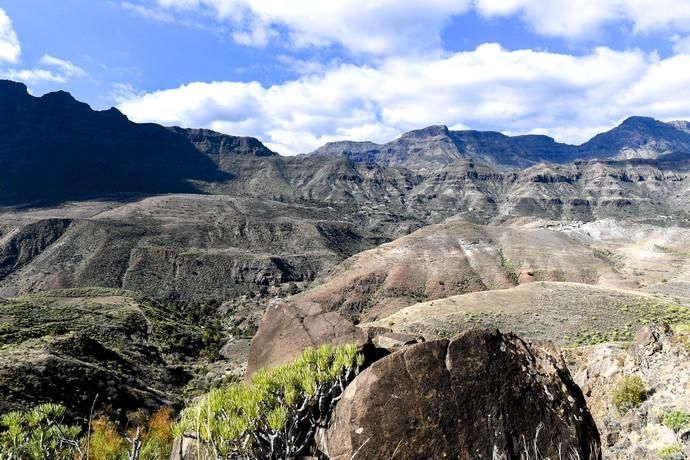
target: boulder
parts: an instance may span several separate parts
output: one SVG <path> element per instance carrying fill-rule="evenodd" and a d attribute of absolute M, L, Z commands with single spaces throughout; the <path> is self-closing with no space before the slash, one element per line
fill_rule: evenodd
<path fill-rule="evenodd" d="M 257 369 L 274 367 L 291 361 L 297 357 L 308 347 L 329 344 L 335 345 L 353 343 L 363 346 L 369 341 L 366 332 L 356 326 L 349 320 L 336 312 L 323 311 L 320 305 L 313 303 L 298 306 L 288 301 L 270 305 L 262 318 L 256 334 L 252 340 L 249 356 L 246 376 L 251 376 Z"/>
<path fill-rule="evenodd" d="M 183 436 L 184 437 L 174 439 L 172 450 L 171 451 L 170 460 L 215 460 L 215 457 L 211 448 L 207 445 L 198 441 L 195 437 Z"/>
<path fill-rule="evenodd" d="M 560 360 L 541 349 L 529 346 L 514 334 L 504 334 L 492 329 L 467 331 L 453 340 L 432 341 L 409 346 L 379 360 L 365 370 L 349 385 L 337 406 L 329 427 L 320 437 L 321 448 L 332 460 L 393 458 L 397 460 L 414 459 L 520 459 L 527 455 L 531 458 L 564 458 L 599 459 L 600 437 L 581 392 Z"/>

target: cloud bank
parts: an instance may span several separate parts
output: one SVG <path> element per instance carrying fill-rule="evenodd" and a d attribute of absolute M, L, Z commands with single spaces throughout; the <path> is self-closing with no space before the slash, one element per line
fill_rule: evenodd
<path fill-rule="evenodd" d="M 341 65 L 277 85 L 264 86 L 256 82 L 194 82 L 175 88 L 127 98 L 120 102 L 120 109 L 134 120 L 192 127 L 206 127 L 223 132 L 256 136 L 280 153 L 289 154 L 308 152 L 328 141 L 344 139 L 386 141 L 404 131 L 434 124 L 485 129 L 490 128 L 510 133 L 544 133 L 562 141 L 579 143 L 633 114 L 651 115 L 661 119 L 690 118 L 690 54 L 679 54 L 665 59 L 639 50 L 617 51 L 601 46 L 582 56 L 530 50 L 509 51 L 496 44 L 485 44 L 471 51 L 421 58 L 390 57 L 375 66 Z"/>
<path fill-rule="evenodd" d="M 233 36 L 239 44 L 264 46 L 272 39 L 288 42 L 297 47 L 339 44 L 351 51 L 378 54 L 406 54 L 440 48 L 440 33 L 449 18 L 472 11 L 484 17 L 497 17 L 518 16 L 538 34 L 577 40 L 589 38 L 605 26 L 612 25 L 629 29 L 633 34 L 644 34 L 656 32 L 681 33 L 690 32 L 690 2 L 679 0 L 428 0 L 423 3 L 413 0 L 345 0 L 339 1 L 285 0 L 155 0 L 162 9 L 182 11 L 205 11 L 231 23 L 235 30 Z"/>

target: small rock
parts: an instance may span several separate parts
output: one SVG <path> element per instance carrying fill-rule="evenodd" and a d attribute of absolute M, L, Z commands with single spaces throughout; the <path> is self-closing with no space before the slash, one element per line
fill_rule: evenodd
<path fill-rule="evenodd" d="M 215 460 L 212 449 L 208 446 L 194 438 L 186 436 L 175 439 L 173 445 L 171 452 L 170 460 Z"/>

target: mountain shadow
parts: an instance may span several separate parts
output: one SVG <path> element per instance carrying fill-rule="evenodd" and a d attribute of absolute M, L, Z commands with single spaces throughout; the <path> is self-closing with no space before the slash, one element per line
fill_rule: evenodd
<path fill-rule="evenodd" d="M 29 94 L 24 84 L 0 80 L 0 206 L 47 205 L 83 198 L 116 198 L 125 196 L 167 193 L 200 193 L 195 181 L 214 182 L 231 180 L 233 176 L 219 170 L 213 159 L 199 150 L 185 132 L 153 124 L 140 124 L 132 122 L 115 108 L 103 111 L 94 111 L 87 104 L 77 101 L 68 93 L 60 91 L 36 97 Z"/>

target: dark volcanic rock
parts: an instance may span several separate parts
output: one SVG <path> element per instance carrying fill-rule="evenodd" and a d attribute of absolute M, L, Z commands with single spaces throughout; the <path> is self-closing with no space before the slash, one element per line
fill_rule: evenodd
<path fill-rule="evenodd" d="M 598 458 L 599 434 L 580 391 L 561 362 L 544 351 L 527 345 L 513 334 L 504 335 L 495 330 L 472 330 L 450 341 L 444 340 L 414 345 L 377 361 L 362 373 L 348 386 L 325 435 L 325 449 L 332 460 L 341 460 L 353 458 L 372 459 L 392 458 L 401 459 L 521 459 L 525 453 L 538 458 L 560 458 L 559 453 L 583 459 Z"/>

